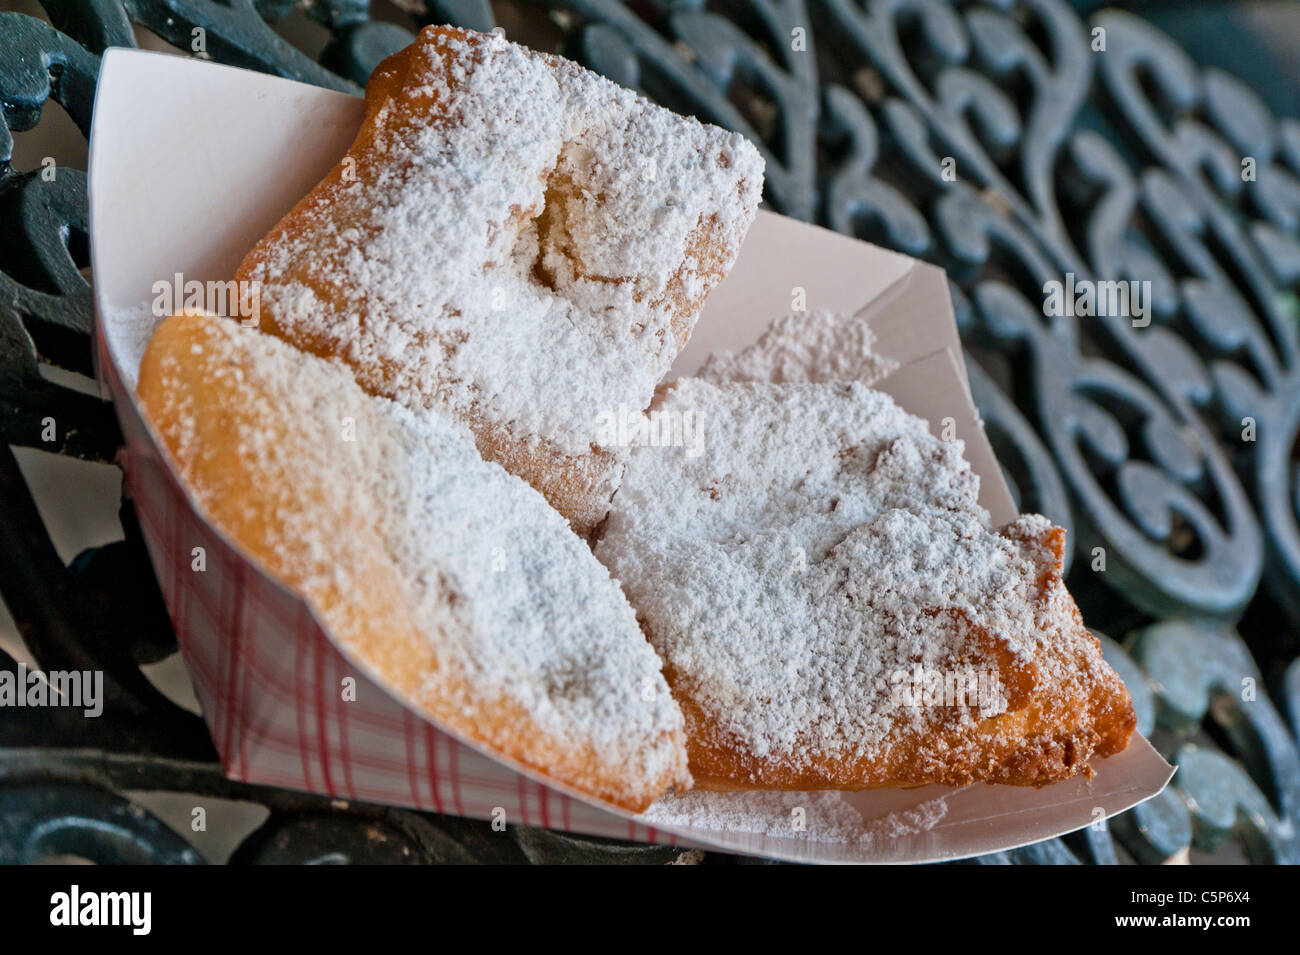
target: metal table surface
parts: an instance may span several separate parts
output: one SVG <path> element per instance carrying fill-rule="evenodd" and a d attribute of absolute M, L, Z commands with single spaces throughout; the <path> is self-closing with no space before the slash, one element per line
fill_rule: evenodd
<path fill-rule="evenodd" d="M 61 707 L 0 710 L 0 862 L 73 855 L 100 861 L 314 861 L 746 861 L 520 829 L 494 834 L 486 824 L 237 784 L 222 779 L 202 721 L 158 688 L 156 669 L 176 648 L 128 501 L 119 507 L 121 537 L 64 559 L 56 548 L 33 461 L 57 454 L 111 466 L 120 440 L 111 410 L 84 386 L 90 368 L 85 176 L 79 168 L 19 148 L 49 123 L 87 134 L 100 53 L 108 46 L 165 43 L 223 62 L 358 92 L 374 65 L 427 22 L 454 22 L 562 52 L 674 109 L 744 132 L 766 151 L 768 207 L 932 261 L 948 269 L 979 409 L 1022 508 L 1041 511 L 1070 531 L 1069 585 L 1135 697 L 1141 728 L 1179 769 L 1168 792 L 1100 828 L 977 861 L 985 864 L 1198 861 L 1296 862 L 1300 852 L 1300 298 L 1300 134 L 1296 37 L 1261 25 L 1300 23 L 1282 4 L 1138 4 L 1143 15 L 1058 0 L 542 0 L 394 0 L 52 0 L 0 14 L 0 594 L 25 655 L 43 668 L 103 670 L 106 711 L 93 721 Z M 1149 324 L 1117 316 L 1044 318 L 1043 285 L 1066 278 L 1149 282 Z M 184 820 L 206 804 L 260 806 L 226 852 L 214 853 Z"/>

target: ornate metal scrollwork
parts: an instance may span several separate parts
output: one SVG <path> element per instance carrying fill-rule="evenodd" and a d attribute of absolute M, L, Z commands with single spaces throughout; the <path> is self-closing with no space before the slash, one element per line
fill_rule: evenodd
<path fill-rule="evenodd" d="M 1071 529 L 1070 579 L 1088 618 L 1127 638 L 1105 648 L 1133 690 L 1144 729 L 1180 768 L 1173 789 L 1101 829 L 983 860 L 991 863 L 1152 861 L 1234 845 L 1257 861 L 1295 861 L 1300 791 L 1296 738 L 1300 695 L 1300 433 L 1300 122 L 1273 117 L 1251 89 L 1221 70 L 1202 67 L 1140 17 L 1110 10 L 1083 21 L 1063 0 L 541 0 L 400 0 L 378 20 L 365 0 L 312 0 L 302 9 L 329 36 L 317 60 L 299 51 L 274 28 L 293 9 L 285 0 L 44 0 L 49 21 L 0 12 L 0 427 L 6 442 L 110 462 L 119 439 L 109 410 L 94 397 L 54 380 L 48 366 L 89 374 L 84 174 L 13 168 L 13 134 L 32 128 L 51 99 L 86 133 L 100 52 L 134 42 L 134 24 L 187 51 L 202 30 L 202 56 L 341 89 L 358 89 L 378 60 L 433 20 L 530 36 L 675 109 L 739 130 L 761 145 L 768 162 L 768 205 L 947 267 L 979 407 L 1019 501 Z M 63 566 L 54 553 L 13 457 L 0 454 L 0 590 L 30 650 L 50 666 L 88 660 L 110 675 L 112 708 L 94 741 L 50 715 L 0 720 L 0 794 L 31 827 L 0 829 L 0 858 L 60 852 L 195 861 L 145 817 L 125 815 L 119 795 L 133 772 L 164 788 L 226 794 L 200 723 L 154 692 L 137 666 L 174 648 L 126 507 L 127 540 Z M 538 832 L 487 840 L 469 822 L 353 807 L 345 812 L 301 796 L 245 792 L 273 810 L 233 861 L 433 861 L 478 858 L 666 860 L 665 850 L 612 846 Z M 1044 311 L 1047 287 L 1069 281 L 1140 283 L 1143 315 Z M 122 822 L 98 843 L 76 825 L 79 812 Z M 69 750 L 86 744 L 104 750 L 89 767 Z"/>

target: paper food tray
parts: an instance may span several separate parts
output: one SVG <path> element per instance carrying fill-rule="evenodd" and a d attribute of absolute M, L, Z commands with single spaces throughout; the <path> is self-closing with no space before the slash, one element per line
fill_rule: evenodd
<path fill-rule="evenodd" d="M 716 831 L 680 826 L 654 827 L 478 749 L 403 706 L 329 639 L 302 600 L 260 572 L 235 546 L 201 520 L 136 405 L 133 385 L 143 344 L 156 321 L 144 309 L 158 280 L 229 280 L 243 256 L 345 153 L 362 118 L 362 100 L 345 94 L 183 57 L 114 48 L 103 59 L 91 134 L 89 183 L 98 378 L 116 407 L 126 445 L 122 460 L 144 535 L 204 715 L 228 777 L 362 800 L 618 838 L 709 847 L 790 860 L 825 862 L 920 862 L 960 858 L 1023 845 L 1072 831 L 1148 799 L 1163 788 L 1173 771 L 1138 734 L 1122 754 L 1095 763 L 1096 775 L 1040 788 L 983 785 L 871 791 L 832 797 L 860 813 L 829 842 L 813 805 L 825 794 L 808 794 L 807 830 L 770 825 L 767 832 Z M 877 350 L 901 364 L 879 387 L 936 428 L 950 417 L 982 482 L 981 500 L 998 523 L 1014 517 L 1015 508 L 970 397 L 945 280 L 938 268 L 764 211 L 758 217 L 732 274 L 717 288 L 672 374 L 690 374 L 713 349 L 740 349 L 757 338 L 769 321 L 789 311 L 796 286 L 804 291 L 808 306 L 861 315 L 877 335 Z M 772 812 L 789 819 L 803 794 L 769 796 Z M 356 701 L 342 702 L 338 688 L 346 675 L 357 678 Z M 195 547 L 206 549 L 206 571 L 190 570 Z M 723 808 L 747 797 L 715 794 Z"/>

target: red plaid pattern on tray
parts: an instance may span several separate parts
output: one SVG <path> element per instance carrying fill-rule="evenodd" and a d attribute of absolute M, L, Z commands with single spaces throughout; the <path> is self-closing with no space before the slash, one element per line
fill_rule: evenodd
<path fill-rule="evenodd" d="M 674 845 L 677 838 L 548 786 L 463 743 L 400 703 L 369 679 L 334 646 L 301 599 L 265 575 L 206 524 L 162 456 L 111 359 L 102 335 L 95 335 L 98 377 L 113 399 L 125 441 L 122 463 L 150 557 L 204 718 L 222 760 L 223 772 L 232 779 L 351 799 L 485 819 L 504 816 L 506 823 Z M 355 679 L 355 699 L 343 700 L 344 679 Z M 194 569 L 202 547 L 203 570 Z"/>

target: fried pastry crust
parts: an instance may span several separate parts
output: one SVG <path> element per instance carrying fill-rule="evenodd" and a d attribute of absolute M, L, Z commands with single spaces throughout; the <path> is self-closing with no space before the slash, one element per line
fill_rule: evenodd
<path fill-rule="evenodd" d="M 1099 640 L 1083 625 L 1082 616 L 1060 577 L 1066 532 L 1057 526 L 1026 540 L 1021 525 L 1011 524 L 1002 533 L 1039 552 L 1042 570 L 1034 613 L 1044 634 L 1042 656 L 1051 658 L 1052 669 L 1072 674 L 1064 681 L 1047 682 L 1040 663 L 1019 661 L 998 642 L 963 620 L 972 631 L 976 650 L 961 665 L 995 668 L 1008 699 L 1008 711 L 967 726 L 944 725 L 941 720 L 923 735 L 903 733 L 882 753 L 861 760 L 811 757 L 806 766 L 796 769 L 784 761 L 769 761 L 755 756 L 733 738 L 718 732 L 704 710 L 690 699 L 688 684 L 670 670 L 668 677 L 686 716 L 689 760 L 697 789 L 719 791 L 754 789 L 806 790 L 835 789 L 855 790 L 936 784 L 959 786 L 977 782 L 1040 786 L 1079 775 L 1092 777 L 1091 759 L 1109 756 L 1125 749 L 1137 723 L 1130 696 L 1115 672 L 1102 660 Z"/>
<path fill-rule="evenodd" d="M 677 448 L 637 446 L 595 552 L 624 586 L 645 632 L 665 661 L 665 673 L 686 718 L 690 765 L 697 789 L 862 789 L 982 781 L 1037 786 L 1092 772 L 1089 761 L 1124 749 L 1137 722 L 1129 696 L 1061 581 L 1065 531 L 1032 514 L 995 531 L 977 502 L 978 484 L 956 441 L 941 441 L 884 395 L 858 383 L 720 383 L 681 378 L 662 392 L 656 411 L 708 424 L 694 457 Z"/>
<path fill-rule="evenodd" d="M 647 406 L 655 383 L 688 337 L 706 297 L 732 264 L 761 194 L 761 159 L 743 138 L 664 112 L 559 57 L 535 53 L 472 31 L 430 26 L 412 45 L 383 61 L 368 82 L 364 122 L 346 157 L 245 257 L 236 278 L 262 284 L 262 328 L 312 353 L 346 361 L 365 390 L 409 404 L 446 403 L 472 429 L 481 453 L 534 486 L 584 535 L 605 515 L 621 469 L 622 453 L 600 444 L 593 422 L 625 401 L 608 384 L 631 381 L 632 412 Z M 517 355 L 521 380 L 510 380 L 510 359 L 466 357 L 480 339 L 515 334 L 537 323 L 551 323 L 528 353 L 553 352 L 553 396 L 527 377 L 528 354 Z M 682 187 L 659 194 L 631 187 L 610 171 L 634 163 L 654 163 L 678 151 Z M 492 115 L 549 106 L 573 128 L 543 151 L 525 113 L 516 128 Z M 519 73 L 527 103 L 475 103 L 494 89 L 492 73 Z M 631 341 L 632 367 L 618 371 L 610 361 L 608 343 Z M 493 330 L 473 323 L 489 308 L 501 312 Z M 637 123 L 664 133 L 668 142 L 645 141 Z M 591 333 L 571 348 L 574 320 Z M 555 420 L 534 419 L 529 406 L 560 406 L 542 409 Z M 483 190 L 500 191 L 496 206 L 484 205 Z"/>
<path fill-rule="evenodd" d="M 573 566 L 592 575 L 587 596 L 610 601 L 613 638 L 598 650 L 585 645 L 560 648 L 573 659 L 555 661 L 561 673 L 581 664 L 600 671 L 591 694 L 621 701 L 606 718 L 615 725 L 624 720 L 612 745 L 588 722 L 566 726 L 538 718 L 556 703 L 555 677 L 523 668 L 526 693 L 506 692 L 483 672 L 485 654 L 467 654 L 477 616 L 464 574 L 478 570 L 492 587 L 490 569 L 447 562 L 410 567 L 412 538 L 420 535 L 419 506 L 405 499 L 400 484 L 376 481 L 376 472 L 400 471 L 405 446 L 383 447 L 393 430 L 344 370 L 235 323 L 199 315 L 181 315 L 164 321 L 152 338 L 140 369 L 139 401 L 208 519 L 266 571 L 305 598 L 329 633 L 399 696 L 451 731 L 567 786 L 632 811 L 642 810 L 671 786 L 688 786 L 680 715 L 646 700 L 645 686 L 663 686 L 658 662 L 645 644 L 617 589 L 587 552 L 573 555 Z M 507 508 L 508 482 L 524 494 L 519 506 L 533 538 L 549 534 L 562 545 L 586 550 L 538 495 L 494 467 L 477 460 L 481 485 L 497 508 Z M 555 623 L 524 617 L 515 621 L 515 642 Z M 506 669 L 501 647 L 487 646 L 487 668 Z M 443 454 L 437 462 L 451 468 L 465 459 Z M 551 584 L 538 579 L 528 585 L 544 592 Z M 350 417 L 351 441 L 339 431 Z M 569 599 L 568 591 L 551 595 L 558 603 Z M 414 582 L 432 578 L 426 591 Z M 571 587 L 586 586 L 575 575 Z"/>

